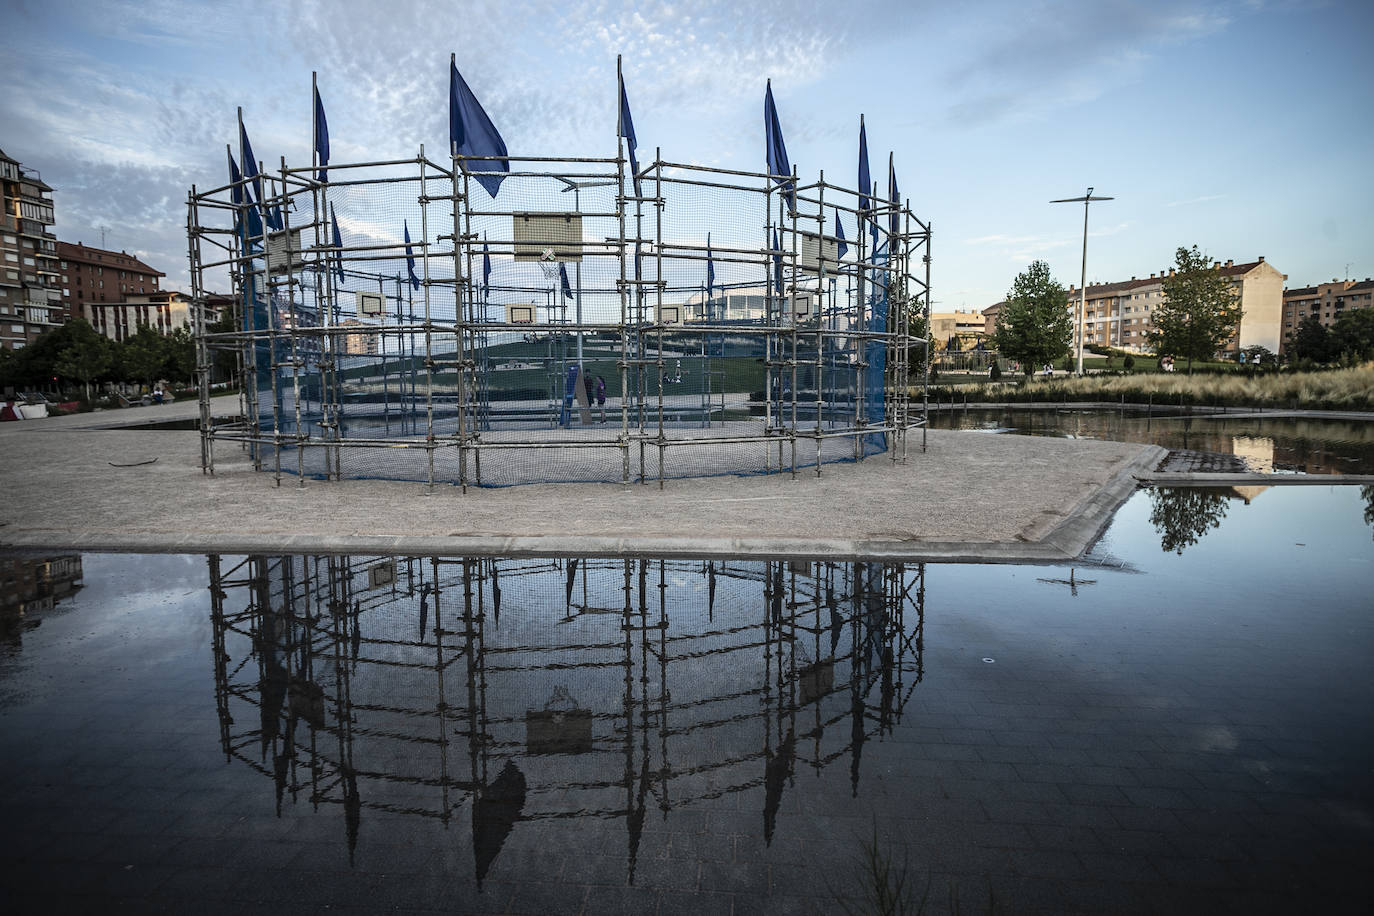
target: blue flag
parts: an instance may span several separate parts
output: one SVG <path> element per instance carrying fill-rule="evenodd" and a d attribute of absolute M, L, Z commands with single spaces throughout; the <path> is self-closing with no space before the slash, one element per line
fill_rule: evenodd
<path fill-rule="evenodd" d="M 327 121 L 317 86 L 314 90 L 314 150 L 318 155 L 319 168 L 317 172 L 317 180 L 323 183 L 327 181 L 327 167 L 330 155 L 330 147 Z"/>
<path fill-rule="evenodd" d="M 889 229 L 891 234 L 895 235 L 900 232 L 900 219 L 899 215 L 900 205 L 900 198 L 893 160 L 890 153 L 889 168 L 889 198 L 892 208 L 890 215 Z"/>
<path fill-rule="evenodd" d="M 870 209 L 871 203 L 868 195 L 871 188 L 871 179 L 869 166 L 865 124 L 861 114 L 859 141 L 859 159 L 858 170 L 859 210 L 862 214 Z"/>
<path fill-rule="evenodd" d="M 565 264 L 560 261 L 559 268 L 560 278 L 562 291 L 565 298 L 572 298 L 573 294 L 570 283 Z"/>
<path fill-rule="evenodd" d="M 769 172 L 781 187 L 784 198 L 788 203 L 790 213 L 795 211 L 795 187 L 791 179 L 792 170 L 783 138 L 776 108 L 771 90 L 771 80 L 767 83 L 764 111 L 766 142 L 766 161 Z"/>
<path fill-rule="evenodd" d="M 836 211 L 835 218 L 835 233 L 837 241 L 837 258 L 843 259 L 849 248 L 845 237 L 843 228 L 838 210 Z"/>
<path fill-rule="evenodd" d="M 407 221 L 403 221 L 404 236 L 407 270 L 410 284 L 413 290 L 417 290 L 420 286 L 420 282 L 415 272 L 415 261 L 412 250 Z"/>
<path fill-rule="evenodd" d="M 340 228 L 332 201 L 330 207 L 330 212 L 332 232 L 332 243 L 336 251 L 334 256 L 337 281 L 342 284 L 345 278 L 342 263 L 342 246 Z"/>
<path fill-rule="evenodd" d="M 491 272 L 491 263 L 488 244 L 484 240 L 483 253 L 483 283 L 484 293 L 489 293 L 489 283 Z"/>
<path fill-rule="evenodd" d="M 450 94 L 450 132 L 451 152 L 457 155 L 502 158 L 474 163 L 474 170 L 480 172 L 510 172 L 510 165 L 506 157 L 507 147 L 491 120 L 458 71 L 451 55 Z M 504 176 L 498 174 L 476 175 L 476 181 L 495 199 Z"/>
<path fill-rule="evenodd" d="M 263 184 L 257 161 L 244 127 L 240 121 L 240 135 L 243 160 L 243 174 L 245 178 L 251 180 L 253 188 L 256 193 L 256 201 L 262 209 L 267 226 L 275 230 L 281 230 L 283 225 L 280 209 L 275 206 L 267 207 L 265 203 Z"/>
<path fill-rule="evenodd" d="M 774 281 L 776 296 L 780 298 L 783 296 L 783 263 L 780 251 L 779 239 L 776 227 L 773 231 L 773 241 Z"/>
<path fill-rule="evenodd" d="M 708 233 L 707 246 L 707 265 L 706 282 L 707 296 L 708 300 L 713 297 L 715 274 L 714 264 L 711 246 L 710 233 Z"/>
<path fill-rule="evenodd" d="M 625 138 L 633 184 L 636 197 L 641 197 L 639 170 L 636 154 L 637 142 L 623 79 L 623 75 L 619 75 L 620 89 L 620 107 L 618 123 L 618 136 Z"/>
<path fill-rule="evenodd" d="M 244 208 L 245 195 L 242 176 L 231 152 L 226 148 L 231 186 L 231 201 L 235 207 L 235 232 L 244 232 L 245 228 L 240 221 L 240 215 L 246 213 L 247 223 L 245 234 L 247 238 L 261 237 L 263 233 L 261 220 L 255 207 L 251 206 Z"/>

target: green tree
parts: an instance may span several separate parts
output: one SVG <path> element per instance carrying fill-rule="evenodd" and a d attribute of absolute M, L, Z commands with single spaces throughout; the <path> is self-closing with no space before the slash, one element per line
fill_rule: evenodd
<path fill-rule="evenodd" d="M 168 380 L 188 384 L 194 382 L 196 370 L 196 352 L 194 336 L 188 327 L 183 326 L 176 329 L 165 340 L 164 346 L 165 356 L 163 373 Z"/>
<path fill-rule="evenodd" d="M 1345 311 L 1334 322 L 1331 329 L 1332 349 L 1355 362 L 1374 358 L 1374 309 L 1365 308 Z"/>
<path fill-rule="evenodd" d="M 1295 358 L 1321 363 L 1330 362 L 1336 357 L 1337 351 L 1333 344 L 1332 336 L 1316 314 L 1310 314 L 1300 322 L 1290 347 L 1291 355 Z"/>
<path fill-rule="evenodd" d="M 90 384 L 99 378 L 108 376 L 115 367 L 114 343 L 94 329 L 85 319 L 75 318 L 51 336 L 60 344 L 52 363 L 53 373 L 82 383 L 86 400 L 90 401 Z"/>
<path fill-rule="evenodd" d="M 1067 307 L 1068 297 L 1063 285 L 1051 279 L 1047 262 L 1037 260 L 1016 278 L 998 317 L 996 329 L 992 338 L 995 347 L 1003 358 L 1019 361 L 1023 372 L 1028 377 L 1040 366 L 1052 362 L 1068 353 L 1072 341 L 1073 319 Z"/>
<path fill-rule="evenodd" d="M 140 324 L 135 334 L 125 339 L 120 348 L 121 362 L 124 375 L 127 380 L 150 385 L 163 373 L 167 356 L 166 339 L 146 324 Z"/>
<path fill-rule="evenodd" d="M 1210 260 L 1194 245 L 1192 249 L 1177 248 L 1175 273 L 1163 280 L 1164 301 L 1153 311 L 1149 340 L 1156 352 L 1181 356 L 1187 359 L 1190 374 L 1193 361 L 1210 359 L 1227 343 L 1241 320 L 1242 312 L 1236 291 L 1228 278 L 1210 265 Z"/>

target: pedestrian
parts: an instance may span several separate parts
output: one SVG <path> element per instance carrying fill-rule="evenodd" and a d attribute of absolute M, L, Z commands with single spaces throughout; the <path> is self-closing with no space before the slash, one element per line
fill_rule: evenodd
<path fill-rule="evenodd" d="M 589 408 L 594 401 L 594 384 L 592 376 L 583 374 L 583 385 L 586 398 L 586 402 Z"/>
<path fill-rule="evenodd" d="M 601 411 L 601 421 L 603 424 L 606 420 L 605 406 L 606 398 L 606 382 L 602 376 L 598 375 L 595 378 L 595 396 L 596 402 Z"/>

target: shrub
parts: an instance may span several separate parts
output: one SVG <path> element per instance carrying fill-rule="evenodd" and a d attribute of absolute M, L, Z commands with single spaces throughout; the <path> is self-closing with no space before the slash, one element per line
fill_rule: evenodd
<path fill-rule="evenodd" d="M 1123 367 L 1127 370 L 1133 370 L 1135 363 L 1134 356 L 1127 354 L 1123 360 Z"/>

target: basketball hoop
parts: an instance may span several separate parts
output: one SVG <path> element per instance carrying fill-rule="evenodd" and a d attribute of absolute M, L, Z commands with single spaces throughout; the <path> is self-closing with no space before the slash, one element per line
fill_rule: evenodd
<path fill-rule="evenodd" d="M 555 282 L 559 275 L 559 264 L 555 250 L 551 247 L 545 247 L 541 251 L 538 257 L 538 263 L 545 277 L 551 283 Z"/>

